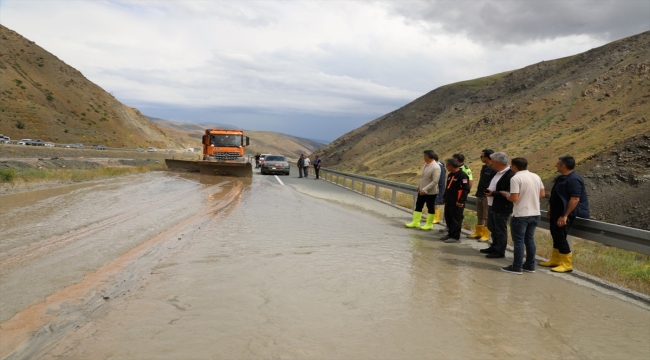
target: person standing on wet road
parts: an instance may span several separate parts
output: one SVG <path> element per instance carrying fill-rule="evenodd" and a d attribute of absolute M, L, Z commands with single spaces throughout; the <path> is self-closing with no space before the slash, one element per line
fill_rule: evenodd
<path fill-rule="evenodd" d="M 417 190 L 418 194 L 416 200 L 416 205 L 413 214 L 413 222 L 405 224 L 406 227 L 411 228 L 419 227 L 422 230 L 432 230 L 435 211 L 435 202 L 438 192 L 438 183 L 440 176 L 440 168 L 434 159 L 435 153 L 431 150 L 426 150 L 424 153 L 424 163 Z M 426 223 L 425 225 L 420 227 L 420 223 L 422 215 L 422 211 L 425 204 L 426 204 L 428 212 Z"/>
<path fill-rule="evenodd" d="M 549 261 L 539 263 L 539 266 L 552 267 L 551 271 L 562 273 L 572 271 L 572 254 L 570 246 L 567 240 L 568 232 L 576 217 L 588 219 L 590 217 L 588 201 L 586 189 L 583 178 L 574 171 L 575 165 L 575 159 L 570 156 L 560 157 L 556 165 L 557 170 L 561 175 L 557 177 L 551 191 L 549 202 L 550 207 L 547 215 L 550 220 L 550 230 L 553 241 L 553 250 L 551 258 Z"/>
<path fill-rule="evenodd" d="M 438 183 L 438 193 L 436 198 L 435 207 L 435 211 L 433 224 L 440 224 L 441 214 L 444 206 L 443 201 L 444 191 L 446 183 L 446 179 L 447 177 L 445 165 L 439 161 L 438 155 L 434 153 L 434 159 L 437 164 L 440 167 L 441 171 Z"/>
<path fill-rule="evenodd" d="M 318 180 L 319 178 L 319 171 L 321 166 L 322 160 L 318 157 L 320 156 L 316 155 L 313 165 L 315 172 L 315 180 Z"/>
<path fill-rule="evenodd" d="M 511 168 L 515 174 L 510 181 L 510 193 L 503 191 L 500 193 L 513 203 L 513 210 L 510 225 L 511 236 L 514 244 L 514 259 L 512 265 L 502 268 L 503 271 L 515 274 L 521 275 L 523 271 L 535 273 L 535 262 L 536 248 L 534 240 L 534 233 L 540 221 L 540 198 L 545 197 L 545 191 L 543 183 L 539 176 L 527 170 L 528 161 L 524 158 L 516 158 L 511 161 Z M 525 262 L 524 259 L 524 247 L 525 249 Z"/>
<path fill-rule="evenodd" d="M 470 189 L 472 188 L 473 184 L 473 175 L 471 170 L 465 163 L 464 165 L 465 156 L 462 154 L 458 153 L 451 156 L 456 159 L 457 159 L 460 165 L 460 169 L 468 176 Z"/>
<path fill-rule="evenodd" d="M 261 155 L 262 154 L 258 153 L 255 155 L 256 169 L 260 167 L 260 159 Z"/>
<path fill-rule="evenodd" d="M 491 246 L 485 249 L 481 249 L 480 252 L 486 254 L 486 258 L 504 258 L 507 244 L 507 223 L 513 208 L 513 203 L 509 201 L 502 195 L 502 191 L 510 192 L 510 180 L 515 175 L 508 165 L 508 158 L 506 154 L 502 152 L 496 152 L 490 156 L 493 167 L 497 172 L 492 179 L 488 188 L 485 192 L 488 199 L 488 228 L 491 233 L 492 241 Z"/>
<path fill-rule="evenodd" d="M 453 243 L 460 242 L 460 236 L 464 215 L 465 203 L 470 190 L 469 179 L 466 173 L 460 169 L 460 163 L 454 158 L 446 159 L 446 168 L 448 172 L 446 189 L 445 190 L 443 200 L 445 207 L 444 211 L 445 219 L 448 229 L 448 234 L 440 239 L 448 243 Z"/>
<path fill-rule="evenodd" d="M 305 154 L 304 157 L 303 167 L 304 177 L 307 178 L 308 178 L 309 172 L 310 162 L 311 162 L 309 157 Z"/>
<path fill-rule="evenodd" d="M 302 178 L 303 176 L 304 157 L 304 155 L 302 154 L 300 154 L 300 156 L 297 162 L 297 165 L 299 174 L 299 178 Z"/>
<path fill-rule="evenodd" d="M 489 185 L 491 180 L 496 173 L 496 171 L 492 168 L 490 156 L 495 152 L 490 149 L 484 149 L 481 153 L 481 160 L 484 164 L 481 169 L 477 191 L 475 195 L 477 202 L 477 223 L 474 234 L 470 235 L 469 238 L 476 239 L 480 241 L 486 242 L 490 239 L 490 234 L 487 227 L 488 207 L 488 202 L 485 193 Z"/>

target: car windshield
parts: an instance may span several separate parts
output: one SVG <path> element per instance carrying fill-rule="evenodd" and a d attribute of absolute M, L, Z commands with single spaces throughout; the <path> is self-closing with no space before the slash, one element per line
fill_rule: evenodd
<path fill-rule="evenodd" d="M 242 145 L 242 135 L 211 135 L 211 144 L 214 146 L 236 146 L 238 147 Z"/>
<path fill-rule="evenodd" d="M 286 161 L 284 156 L 267 156 L 265 160 L 266 161 Z"/>

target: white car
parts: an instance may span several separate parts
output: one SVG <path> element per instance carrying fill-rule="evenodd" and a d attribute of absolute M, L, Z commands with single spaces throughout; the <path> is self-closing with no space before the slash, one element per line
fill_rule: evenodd
<path fill-rule="evenodd" d="M 0 135 L 0 143 L 9 144 L 11 143 L 11 139 L 7 136 Z"/>
<path fill-rule="evenodd" d="M 148 152 L 156 152 L 156 149 L 152 147 L 149 147 L 147 151 Z"/>
<path fill-rule="evenodd" d="M 17 144 L 18 145 L 27 145 L 33 140 L 29 139 L 24 139 L 20 140 Z"/>

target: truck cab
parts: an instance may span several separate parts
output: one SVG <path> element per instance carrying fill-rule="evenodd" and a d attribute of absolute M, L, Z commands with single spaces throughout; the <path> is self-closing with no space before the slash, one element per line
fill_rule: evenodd
<path fill-rule="evenodd" d="M 249 137 L 244 136 L 243 130 L 233 130 L 207 129 L 202 139 L 204 160 L 236 160 L 244 156 L 244 148 L 250 144 Z"/>

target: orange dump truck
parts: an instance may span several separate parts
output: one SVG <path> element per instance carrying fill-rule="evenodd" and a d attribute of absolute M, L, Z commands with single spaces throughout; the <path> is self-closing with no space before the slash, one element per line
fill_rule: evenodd
<path fill-rule="evenodd" d="M 227 176 L 248 177 L 252 177 L 252 164 L 248 162 L 244 157 L 244 153 L 245 147 L 249 145 L 250 139 L 245 136 L 243 130 L 206 129 L 202 138 L 203 154 L 203 160 L 195 161 L 187 160 L 165 159 L 168 169 L 196 172 L 204 174 Z"/>

